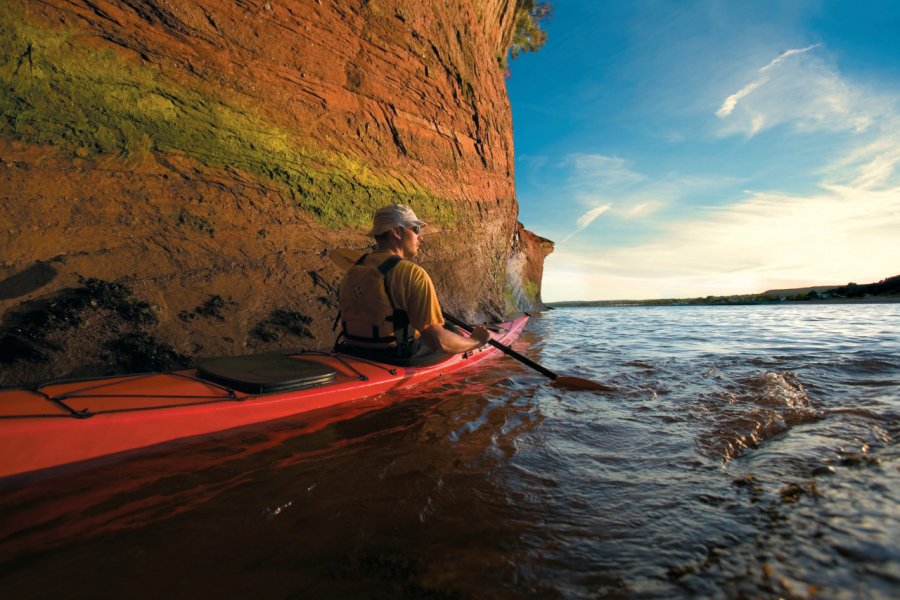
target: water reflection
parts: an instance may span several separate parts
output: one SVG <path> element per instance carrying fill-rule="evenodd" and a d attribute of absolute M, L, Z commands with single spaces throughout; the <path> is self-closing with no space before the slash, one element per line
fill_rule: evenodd
<path fill-rule="evenodd" d="M 389 395 L 332 413 L 286 421 L 66 475 L 5 492 L 0 502 L 0 587 L 8 597 L 88 596 L 100 587 L 137 596 L 307 597 L 564 598 L 623 597 L 893 597 L 898 588 L 900 457 L 900 338 L 883 323 L 899 321 L 900 309 L 885 306 L 852 314 L 840 307 L 715 307 L 555 311 L 533 321 L 515 348 L 557 371 L 615 384 L 616 393 L 563 390 L 506 357 L 491 361 L 470 372 L 403 395 Z"/>
<path fill-rule="evenodd" d="M 508 378 L 508 371 L 479 370 L 463 382 L 438 384 L 410 396 L 386 396 L 369 406 L 256 428 L 245 434 L 227 436 L 66 475 L 15 490 L 3 498 L 2 584 L 20 598 L 36 593 L 33 583 L 44 573 L 54 572 L 60 579 L 44 583 L 38 595 L 71 594 L 86 565 L 104 565 L 103 581 L 112 586 L 140 583 L 139 597 L 166 594 L 174 576 L 184 576 L 188 587 L 234 596 L 277 574 L 276 595 L 320 591 L 326 595 L 368 596 L 373 590 L 391 597 L 395 592 L 478 593 L 488 576 L 498 590 L 515 577 L 507 556 L 517 540 L 518 506 L 496 473 L 517 450 L 517 440 L 541 424 L 540 413 L 527 398 L 515 393 L 520 384 Z M 467 583 L 473 568 L 482 574 L 482 581 Z"/>

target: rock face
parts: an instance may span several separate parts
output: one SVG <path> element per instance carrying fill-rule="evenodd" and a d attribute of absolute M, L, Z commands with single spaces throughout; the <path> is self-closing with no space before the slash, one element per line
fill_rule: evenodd
<path fill-rule="evenodd" d="M 330 347 L 340 271 L 327 257 L 334 247 L 366 248 L 365 234 L 373 209 L 395 201 L 408 204 L 437 231 L 425 239 L 420 261 L 432 274 L 445 307 L 473 319 L 538 307 L 541 263 L 553 246 L 518 225 L 513 175 L 511 114 L 500 63 L 512 33 L 516 0 L 466 0 L 422 3 L 412 0 L 182 1 L 170 0 L 6 0 L 0 12 L 0 384 L 14 384 L 61 376 L 162 369 L 185 365 L 200 357 Z"/>
<path fill-rule="evenodd" d="M 507 305 L 522 307 L 522 310 L 540 310 L 545 307 L 541 297 L 541 291 L 540 284 L 542 280 L 543 268 L 543 260 L 554 250 L 554 243 L 525 229 L 519 222 L 513 240 L 512 249 L 508 258 L 506 272 L 506 281 Z"/>

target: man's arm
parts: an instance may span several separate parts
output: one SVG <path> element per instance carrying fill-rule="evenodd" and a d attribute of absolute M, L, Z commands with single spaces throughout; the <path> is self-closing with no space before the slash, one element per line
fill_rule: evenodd
<path fill-rule="evenodd" d="M 487 342 L 491 337 L 489 331 L 482 326 L 475 327 L 472 333 L 472 337 L 465 337 L 452 332 L 446 329 L 441 325 L 432 325 L 421 332 L 422 338 L 431 351 L 440 351 L 449 354 L 459 354 L 474 349 Z"/>

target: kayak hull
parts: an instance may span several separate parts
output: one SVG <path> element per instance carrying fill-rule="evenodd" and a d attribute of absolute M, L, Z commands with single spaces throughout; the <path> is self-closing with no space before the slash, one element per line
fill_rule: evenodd
<path fill-rule="evenodd" d="M 294 356 L 305 361 L 318 362 L 337 371 L 333 382 L 306 389 L 265 394 L 247 394 L 197 378 L 197 370 L 190 370 L 48 384 L 34 390 L 20 389 L 0 390 L 0 477 L 7 477 L 117 454 L 181 439 L 205 435 L 274 420 L 347 403 L 414 386 L 478 363 L 499 353 L 495 347 L 487 346 L 465 354 L 451 356 L 433 365 L 414 367 L 392 366 L 342 355 L 319 353 L 303 353 Z M 508 345 L 518 337 L 528 318 L 523 317 L 502 326 L 494 339 Z"/>

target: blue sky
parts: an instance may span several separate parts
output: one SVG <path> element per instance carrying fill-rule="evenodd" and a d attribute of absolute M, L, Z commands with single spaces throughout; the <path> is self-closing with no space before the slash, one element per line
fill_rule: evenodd
<path fill-rule="evenodd" d="M 557 242 L 555 251 L 546 259 L 542 295 L 546 301 L 577 299 L 644 299 L 760 292 L 769 289 L 875 281 L 900 273 L 900 1 L 699 1 L 553 0 L 553 18 L 543 26 L 549 37 L 543 50 L 514 59 L 507 84 L 513 112 L 517 193 L 521 220 L 529 230 Z"/>

